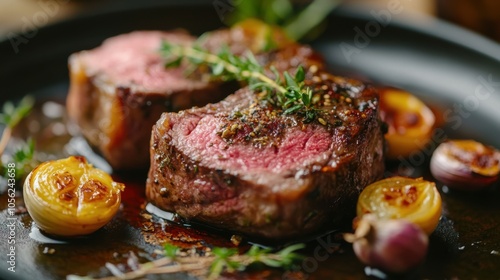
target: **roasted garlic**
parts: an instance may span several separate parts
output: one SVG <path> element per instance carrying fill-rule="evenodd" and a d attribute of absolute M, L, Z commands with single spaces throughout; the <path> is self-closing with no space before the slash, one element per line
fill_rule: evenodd
<path fill-rule="evenodd" d="M 24 199 L 27 210 L 39 228 L 49 234 L 64 237 L 72 237 L 86 235 L 94 232 L 109 222 L 119 209 L 121 198 L 121 193 L 124 189 L 125 185 L 113 181 L 110 175 L 88 163 L 84 157 L 78 156 L 72 156 L 68 158 L 45 162 L 36 167 L 28 176 L 24 185 Z"/>

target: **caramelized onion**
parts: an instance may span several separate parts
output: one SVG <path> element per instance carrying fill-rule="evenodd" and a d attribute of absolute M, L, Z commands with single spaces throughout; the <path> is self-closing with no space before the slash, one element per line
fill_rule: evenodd
<path fill-rule="evenodd" d="M 479 190 L 489 186 L 497 181 L 500 173 L 500 152 L 494 148 L 486 146 L 481 143 L 471 140 L 452 140 L 440 144 L 433 154 L 431 160 L 431 172 L 434 177 L 449 187 L 462 190 Z"/>
<path fill-rule="evenodd" d="M 65 237 L 72 237 L 90 234 L 108 223 L 117 212 L 121 201 L 121 193 L 125 185 L 113 181 L 110 175 L 88 164 L 84 157 L 72 156 L 66 159 L 44 162 L 34 169 L 28 176 L 24 185 L 24 200 L 29 213 L 39 228 L 49 234 Z"/>
<path fill-rule="evenodd" d="M 441 197 L 434 183 L 426 181 L 421 178 L 391 177 L 372 183 L 363 190 L 358 199 L 357 206 L 357 216 L 360 218 L 367 214 L 372 214 L 381 219 L 405 219 L 421 227 L 429 236 L 437 226 L 441 216 L 442 206 L 442 202 Z"/>
<path fill-rule="evenodd" d="M 382 120 L 388 124 L 388 131 L 385 136 L 388 144 L 387 158 L 392 159 L 396 159 L 399 157 L 407 157 L 413 152 L 422 149 L 431 137 L 436 120 L 434 114 L 431 109 L 424 104 L 420 99 L 408 92 L 400 90 L 386 88 L 380 90 L 380 107 Z"/>

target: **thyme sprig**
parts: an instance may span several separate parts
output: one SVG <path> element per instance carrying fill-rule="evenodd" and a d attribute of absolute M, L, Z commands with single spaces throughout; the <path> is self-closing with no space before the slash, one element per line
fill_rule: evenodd
<path fill-rule="evenodd" d="M 274 89 L 283 94 L 288 90 L 270 78 L 263 74 L 263 68 L 251 52 L 247 52 L 245 56 L 238 56 L 231 53 L 228 47 L 222 47 L 221 51 L 217 54 L 212 53 L 199 47 L 183 46 L 163 42 L 161 50 L 164 55 L 171 61 L 166 64 L 167 67 L 175 67 L 179 65 L 183 59 L 188 59 L 191 64 L 198 65 L 206 65 L 210 66 L 212 76 L 227 80 L 235 80 L 247 82 L 255 87 L 265 87 L 270 89 Z"/>
<path fill-rule="evenodd" d="M 6 167 L 2 161 L 2 156 L 12 136 L 12 133 L 14 129 L 32 110 L 34 103 L 33 97 L 29 96 L 25 96 L 18 104 L 17 106 L 11 102 L 7 102 L 3 105 L 3 109 L 0 115 L 0 123 L 4 125 L 4 127 L 0 141 L 0 175 L 7 177 L 6 173 L 9 168 Z M 21 179 L 35 167 L 34 154 L 34 143 L 33 139 L 29 139 L 25 142 L 22 142 L 18 148 L 11 154 L 11 159 L 15 164 L 15 179 L 17 180 Z"/>
<path fill-rule="evenodd" d="M 24 143 L 22 143 L 20 147 L 14 152 L 12 156 L 12 160 L 15 164 L 15 180 L 19 180 L 23 178 L 36 167 L 34 141 L 31 137 Z M 6 169 L 4 165 L 4 171 Z M 5 173 L 1 175 L 6 175 Z"/>
<path fill-rule="evenodd" d="M 210 279 L 218 279 L 222 273 L 227 272 L 243 271 L 251 265 L 259 263 L 269 267 L 287 269 L 291 268 L 296 262 L 303 258 L 296 251 L 303 248 L 304 244 L 297 244 L 289 246 L 273 254 L 270 249 L 264 249 L 254 245 L 244 254 L 238 254 L 238 250 L 234 248 L 227 248 L 215 247 L 204 256 L 195 256 L 181 257 L 179 253 L 180 249 L 174 245 L 168 244 L 164 246 L 165 257 L 147 263 L 139 264 L 137 269 L 124 273 L 115 266 L 107 262 L 106 266 L 115 276 L 101 278 L 98 280 L 124 280 L 141 279 L 147 275 L 160 274 L 188 273 Z M 95 279 L 88 276 L 82 277 L 74 275 L 68 275 L 67 280 L 88 280 Z"/>
<path fill-rule="evenodd" d="M 30 113 L 33 107 L 34 103 L 33 97 L 29 96 L 25 96 L 19 103 L 16 107 L 12 102 L 6 102 L 3 106 L 3 110 L 0 114 L 0 123 L 5 125 L 0 142 L 0 155 L 2 155 L 11 137 L 14 127 L 24 118 Z"/>
<path fill-rule="evenodd" d="M 280 74 L 273 66 L 270 70 L 274 73 L 274 79 L 265 74 L 265 70 L 259 63 L 253 54 L 249 52 L 242 56 L 238 56 L 232 53 L 228 47 L 224 47 L 216 54 L 212 53 L 197 46 L 184 46 L 172 44 L 164 42 L 161 49 L 168 62 L 166 64 L 167 67 L 175 67 L 181 64 L 183 60 L 188 60 L 189 63 L 198 66 L 206 65 L 210 68 L 212 76 L 226 81 L 233 80 L 247 83 L 252 90 L 266 92 L 265 99 L 275 106 L 282 110 L 284 114 L 299 114 L 304 116 L 304 122 L 313 122 L 321 111 L 314 107 L 312 102 L 313 92 L 311 88 L 305 85 L 305 72 L 302 67 L 298 67 L 294 77 L 286 71 Z"/>

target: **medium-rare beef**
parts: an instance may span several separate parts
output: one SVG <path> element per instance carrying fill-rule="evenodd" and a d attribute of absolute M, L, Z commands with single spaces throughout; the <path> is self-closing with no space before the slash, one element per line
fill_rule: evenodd
<path fill-rule="evenodd" d="M 71 83 L 67 101 L 67 107 L 70 118 L 79 126 L 81 132 L 92 146 L 96 148 L 115 169 L 134 169 L 147 168 L 149 164 L 149 143 L 152 127 L 159 118 L 162 112 L 180 110 L 219 101 L 236 89 L 235 84 L 209 82 L 199 77 L 189 78 L 185 76 L 185 67 L 165 69 L 165 62 L 159 53 L 162 40 L 177 44 L 191 45 L 196 39 L 184 32 L 139 31 L 114 37 L 107 40 L 98 48 L 73 54 L 69 59 L 70 79 Z"/>
<path fill-rule="evenodd" d="M 309 123 L 304 123 L 304 117 L 296 114 L 285 115 L 256 93 L 246 88 L 218 103 L 175 113 L 164 113 L 153 128 L 151 142 L 151 165 L 146 186 L 146 195 L 151 202 L 162 209 L 175 212 L 185 219 L 199 221 L 216 227 L 257 237 L 272 239 L 286 239 L 309 234 L 324 226 L 333 226 L 353 210 L 358 195 L 365 186 L 381 177 L 384 169 L 383 152 L 383 131 L 378 111 L 378 95 L 373 88 L 360 82 L 326 74 L 316 74 L 305 81 L 314 88 L 317 108 L 321 110 L 321 118 Z"/>
<path fill-rule="evenodd" d="M 164 68 L 165 61 L 158 52 L 162 39 L 172 44 L 192 45 L 194 41 L 193 37 L 184 32 L 139 31 L 114 37 L 107 40 L 98 48 L 73 54 L 69 59 L 70 77 L 71 85 L 67 100 L 67 107 L 70 118 L 80 127 L 80 131 L 90 144 L 98 150 L 115 169 L 136 169 L 147 168 L 149 164 L 149 141 L 153 124 L 158 120 L 163 111 L 176 111 L 219 101 L 237 89 L 237 84 L 211 81 L 201 72 L 185 77 L 186 68 L 182 66 L 177 68 Z M 205 36 L 201 44 L 212 52 L 217 52 L 225 46 L 229 46 L 231 50 L 241 54 L 248 50 L 254 51 L 263 65 L 273 62 L 279 70 L 289 69 L 299 65 L 315 65 L 318 69 L 323 68 L 323 60 L 310 47 L 297 44 L 283 38 L 283 33 L 276 30 L 270 39 L 279 43 L 274 44 L 274 51 L 267 52 L 263 49 L 257 49 L 254 38 L 256 26 L 247 24 L 228 29 L 217 30 Z M 265 29 L 267 25 L 258 25 Z"/>

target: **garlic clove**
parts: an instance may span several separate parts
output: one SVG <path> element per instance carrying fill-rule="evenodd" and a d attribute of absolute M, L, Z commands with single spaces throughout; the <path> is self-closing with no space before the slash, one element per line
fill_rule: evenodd
<path fill-rule="evenodd" d="M 419 265 L 425 258 L 428 248 L 428 236 L 416 225 L 408 221 L 401 219 L 392 219 L 382 220 L 377 218 L 373 215 L 367 215 L 362 218 L 358 227 L 354 235 L 346 235 L 346 241 L 353 243 L 353 249 L 356 255 L 361 262 L 367 265 L 378 268 L 384 271 L 392 273 L 403 273 Z M 368 232 L 365 227 L 369 228 Z"/>

